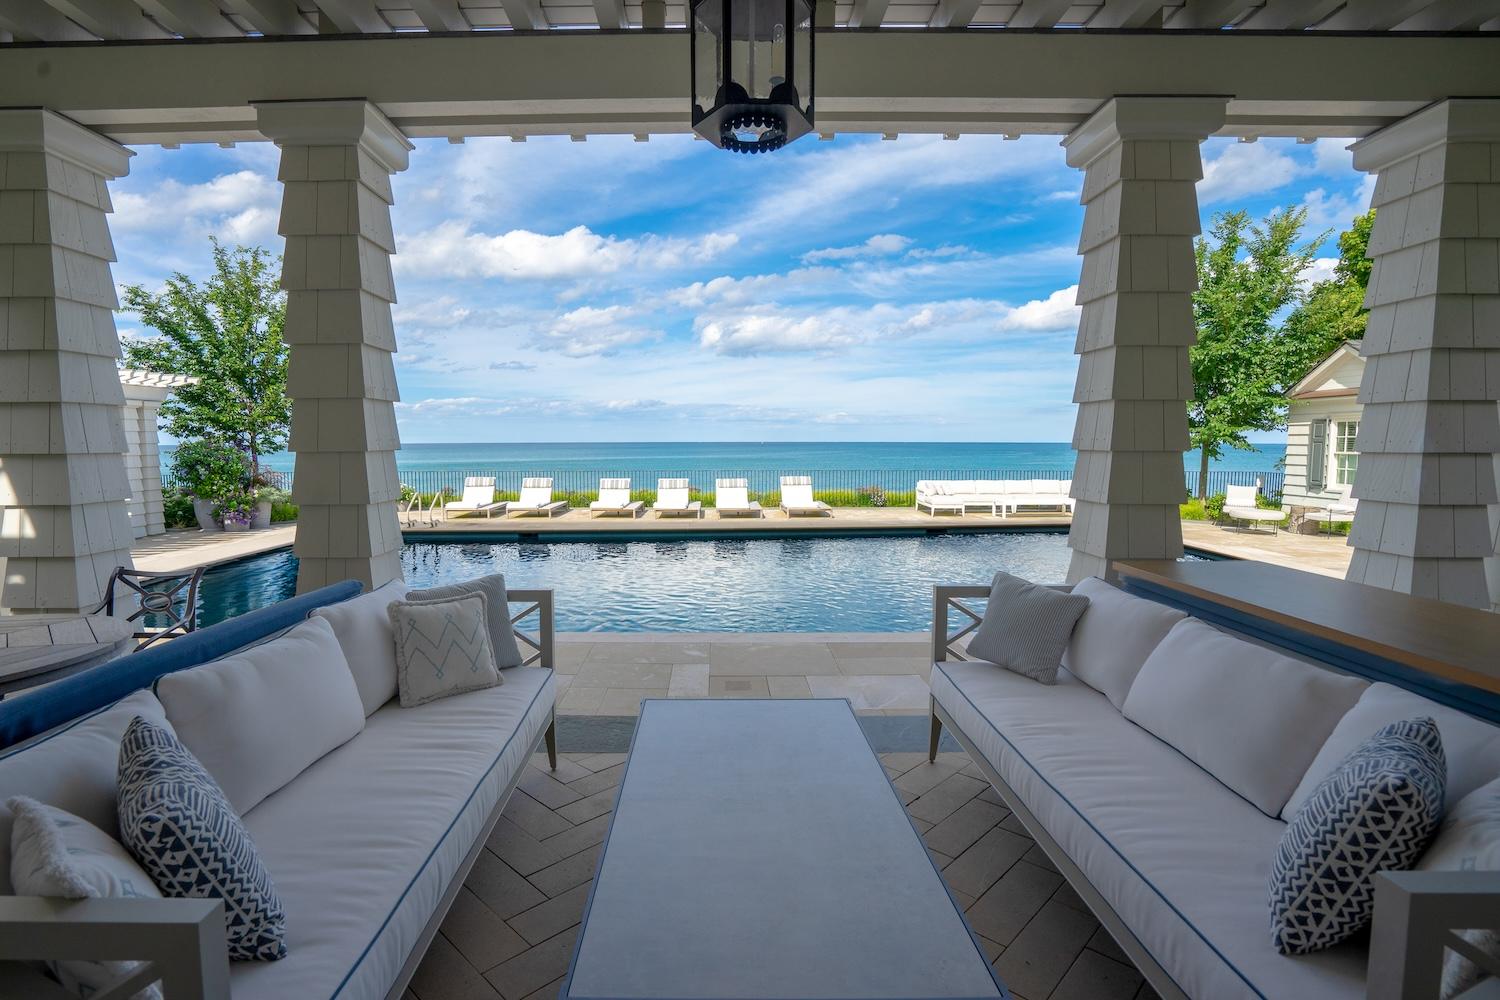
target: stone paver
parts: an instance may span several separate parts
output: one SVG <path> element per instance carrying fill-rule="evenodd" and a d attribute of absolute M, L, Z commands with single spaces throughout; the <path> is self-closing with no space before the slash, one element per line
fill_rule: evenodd
<path fill-rule="evenodd" d="M 560 990 L 624 769 L 625 754 L 563 753 L 555 773 L 534 757 L 527 781 L 543 777 L 570 792 L 571 800 L 553 809 L 523 791 L 515 793 L 402 1000 L 552 1000 Z M 974 779 L 967 756 L 946 752 L 930 765 L 923 753 L 881 754 L 883 765 L 912 806 L 913 820 L 988 955 L 1017 998 L 1030 1000 L 1156 1000 L 1155 994 L 1055 871 L 1046 866 L 1034 843 L 1006 808 L 989 799 L 988 786 Z M 934 824 L 916 813 L 943 814 Z"/>

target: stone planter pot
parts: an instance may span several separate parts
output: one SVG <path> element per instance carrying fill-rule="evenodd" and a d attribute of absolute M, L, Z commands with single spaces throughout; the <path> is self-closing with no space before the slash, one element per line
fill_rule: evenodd
<path fill-rule="evenodd" d="M 226 520 L 222 529 L 227 533 L 234 533 L 247 532 L 251 525 L 231 520 Z"/>
<path fill-rule="evenodd" d="M 214 518 L 212 502 L 194 497 L 193 502 L 194 514 L 200 529 L 206 531 L 215 531 L 220 530 L 220 526 Z"/>
<path fill-rule="evenodd" d="M 257 502 L 250 526 L 251 529 L 265 529 L 271 526 L 272 501 L 268 500 L 262 500 Z"/>

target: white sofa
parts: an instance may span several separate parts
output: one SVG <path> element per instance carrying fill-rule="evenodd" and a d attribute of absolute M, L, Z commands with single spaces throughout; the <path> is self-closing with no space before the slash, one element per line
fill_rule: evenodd
<path fill-rule="evenodd" d="M 1070 495 L 1071 480 L 924 480 L 916 482 L 915 507 L 935 516 L 942 510 L 961 514 L 972 508 L 988 508 L 991 513 L 1005 517 L 1023 507 L 1065 508 L 1071 515 L 1075 502 Z"/>
<path fill-rule="evenodd" d="M 1355 940 L 1321 953 L 1289 958 L 1272 949 L 1267 880 L 1280 837 L 1296 807 L 1356 742 L 1372 736 L 1382 716 L 1434 715 L 1449 759 L 1449 803 L 1500 776 L 1500 728 L 1385 683 L 1374 684 L 1188 618 L 1180 612 L 1092 580 L 1078 586 L 1095 592 L 1071 640 L 1056 686 L 1047 686 L 983 661 L 965 659 L 963 636 L 975 628 L 977 612 L 964 601 L 989 595 L 989 587 L 936 587 L 931 750 L 935 754 L 942 729 L 947 727 L 1162 997 L 1436 1000 L 1444 927 L 1474 927 L 1476 922 L 1437 924 L 1441 899 L 1419 900 L 1424 884 L 1407 875 L 1378 890 L 1374 950 Z M 1500 912 L 1500 880 L 1492 873 L 1418 872 L 1428 888 L 1473 890 L 1483 878 L 1490 918 Z M 1141 685 L 1159 686 L 1161 672 L 1135 676 L 1143 661 L 1170 641 L 1189 679 L 1164 690 L 1136 692 Z M 972 623 L 950 636 L 948 615 L 956 609 Z"/>
<path fill-rule="evenodd" d="M 152 960 L 165 972 L 180 976 L 179 952 L 208 952 L 206 959 L 190 955 L 188 984 L 177 990 L 164 978 L 166 1000 L 285 1000 L 334 997 L 399 999 L 533 753 L 544 740 L 556 766 L 550 591 L 512 591 L 509 596 L 540 616 L 542 627 L 532 634 L 516 632 L 534 651 L 524 666 L 503 670 L 503 684 L 403 709 L 387 692 L 374 696 L 355 671 L 367 717 L 362 730 L 243 813 L 243 820 L 273 880 L 287 915 L 288 955 L 275 962 L 226 962 L 221 914 L 183 938 L 182 900 L 118 900 L 66 903 L 39 924 L 34 900 L 0 898 L 0 936 L 12 945 L 0 957 L 51 958 L 41 924 L 103 917 L 103 924 L 77 928 L 85 949 L 115 944 L 120 933 L 160 931 L 162 936 L 115 957 Z M 134 715 L 171 722 L 163 703 L 149 687 L 0 754 L 0 802 L 24 794 L 74 813 L 115 835 L 115 770 L 120 736 Z M 357 618 L 332 626 L 347 660 L 367 656 L 368 625 Z M 0 805 L 0 892 L 9 893 L 10 816 Z M 328 608 L 349 608 L 362 601 L 383 616 L 387 602 L 406 591 L 383 589 Z M 28 974 L 14 964 L 0 967 L 0 996 L 9 977 Z M 259 645 L 266 651 L 291 638 L 277 635 Z"/>

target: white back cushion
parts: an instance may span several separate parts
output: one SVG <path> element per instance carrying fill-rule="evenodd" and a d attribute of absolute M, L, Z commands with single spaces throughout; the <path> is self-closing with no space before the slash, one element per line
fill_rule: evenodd
<path fill-rule="evenodd" d="M 629 506 L 630 501 L 630 487 L 600 487 L 598 503 L 602 506 L 617 507 Z"/>
<path fill-rule="evenodd" d="M 1314 667 L 1225 634 L 1198 619 L 1187 618 L 1175 625 L 1145 662 L 1122 705 L 1125 716 L 1174 747 L 1268 815 L 1277 816 L 1338 721 L 1367 687 L 1367 682 Z"/>
<path fill-rule="evenodd" d="M 1177 623 L 1188 616 L 1183 612 L 1155 602 L 1130 595 L 1096 577 L 1090 577 L 1073 587 L 1073 593 L 1088 597 L 1090 602 L 1076 626 L 1061 664 L 1082 681 L 1105 695 L 1118 709 L 1123 706 L 1129 689 L 1149 656 Z"/>
<path fill-rule="evenodd" d="M 1339 766 L 1346 756 L 1380 729 L 1394 722 L 1424 716 L 1433 718 L 1438 726 L 1448 767 L 1446 800 L 1450 805 L 1500 775 L 1500 728 L 1384 682 L 1372 684 L 1333 730 L 1282 810 L 1282 818 L 1289 818 L 1303 803 L 1319 783 Z"/>
<path fill-rule="evenodd" d="M 781 489 L 782 493 L 782 502 L 783 506 L 806 507 L 815 506 L 813 498 L 812 486 L 808 484 L 784 484 Z"/>
<path fill-rule="evenodd" d="M 746 487 L 725 487 L 716 487 L 715 505 L 719 507 L 740 508 L 749 507 L 748 492 Z"/>
<path fill-rule="evenodd" d="M 326 620 L 331 626 L 351 671 L 367 717 L 395 696 L 397 687 L 396 661 L 393 634 L 387 610 L 390 603 L 406 598 L 409 589 L 402 580 L 394 580 L 370 592 L 346 601 L 316 609 L 311 615 Z"/>
<path fill-rule="evenodd" d="M 15 795 L 27 796 L 75 815 L 117 838 L 117 776 L 120 741 L 127 726 L 136 715 L 170 729 L 163 707 L 151 690 L 137 692 L 99 713 L 39 737 L 0 756 L 0 894 L 13 894 L 10 876 L 10 851 L 13 817 L 3 803 Z"/>
<path fill-rule="evenodd" d="M 517 503 L 518 506 L 527 507 L 540 507 L 551 503 L 552 489 L 550 485 L 544 487 L 530 486 L 521 489 Z"/>
<path fill-rule="evenodd" d="M 332 628 L 324 618 L 309 618 L 280 637 L 231 656 L 159 678 L 156 692 L 179 739 L 217 782 L 240 816 L 290 781 L 322 756 L 356 736 L 364 727 L 365 716 L 360 694 Z"/>

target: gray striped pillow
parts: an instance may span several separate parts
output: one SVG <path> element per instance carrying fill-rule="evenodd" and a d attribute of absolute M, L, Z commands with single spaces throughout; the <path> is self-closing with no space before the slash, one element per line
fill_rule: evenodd
<path fill-rule="evenodd" d="M 1054 685 L 1062 657 L 1077 622 L 1089 605 L 1089 598 L 1037 585 L 1002 571 L 994 576 L 988 604 L 982 621 L 967 649 L 970 657 L 987 660 L 1044 684 Z"/>

